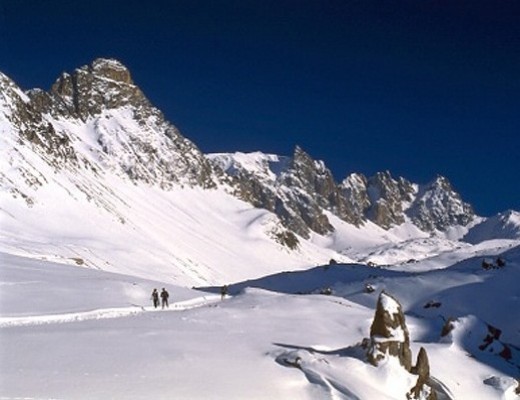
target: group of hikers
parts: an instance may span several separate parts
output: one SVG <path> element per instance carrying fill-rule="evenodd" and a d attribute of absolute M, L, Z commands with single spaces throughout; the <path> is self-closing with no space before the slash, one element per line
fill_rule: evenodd
<path fill-rule="evenodd" d="M 153 303 L 154 308 L 158 308 L 160 303 L 159 304 L 159 300 L 160 298 L 161 302 L 162 309 L 170 307 L 168 301 L 169 295 L 168 291 L 164 288 L 162 288 L 160 295 L 158 291 L 155 287 L 152 292 L 151 299 Z M 221 287 L 221 292 L 220 290 L 222 301 L 228 294 L 228 289 L 229 291 L 228 285 L 225 285 Z"/>
<path fill-rule="evenodd" d="M 169 306 L 168 301 L 169 295 L 168 291 L 164 288 L 162 288 L 162 290 L 160 294 L 156 288 L 155 287 L 152 293 L 151 298 L 153 302 L 154 308 L 158 308 L 159 304 L 159 296 L 161 300 L 162 309 L 170 307 Z"/>

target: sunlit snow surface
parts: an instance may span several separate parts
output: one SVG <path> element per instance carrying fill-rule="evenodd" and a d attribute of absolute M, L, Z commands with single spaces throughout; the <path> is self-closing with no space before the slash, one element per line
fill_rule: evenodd
<path fill-rule="evenodd" d="M 494 317 L 493 324 L 503 330 L 503 343 L 520 344 L 519 307 L 520 250 L 515 248 L 504 254 L 508 265 L 502 270 L 482 271 L 478 257 L 447 268 L 430 272 L 414 273 L 356 265 L 323 266 L 306 271 L 285 273 L 230 287 L 230 295 L 222 301 L 217 289 L 195 290 L 145 279 L 1 253 L 0 398 L 98 399 L 103 398 L 146 399 L 402 399 L 416 379 L 392 361 L 377 368 L 367 363 L 359 344 L 368 334 L 378 294 L 383 288 L 402 302 L 410 332 L 414 359 L 421 345 L 428 350 L 432 375 L 454 399 L 513 399 L 519 359 L 507 361 L 495 354 L 478 350 L 488 317 Z M 149 297 L 153 288 L 165 286 L 171 293 L 170 307 L 164 310 L 151 308 Z M 441 340 L 442 317 L 458 317 L 454 331 Z M 313 294 L 325 285 L 334 287 L 334 296 Z M 376 294 L 363 293 L 363 284 L 370 281 L 378 288 Z M 423 308 L 428 299 L 443 303 L 439 308 Z"/>
<path fill-rule="evenodd" d="M 325 212 L 336 231 L 327 236 L 313 234 L 292 251 L 275 240 L 284 229 L 276 215 L 238 200 L 222 182 L 210 190 L 167 182 L 168 174 L 131 146 L 143 139 L 168 166 L 184 166 L 193 153 L 179 155 L 166 139 L 154 115 L 139 124 L 128 109 L 115 109 L 88 120 L 52 120 L 56 133 L 68 136 L 82 166 L 56 168 L 45 151 L 38 154 L 28 142 L 20 146 L 17 130 L 8 121 L 15 114 L 11 99 L 26 103 L 29 98 L 12 83 L 0 76 L 5 88 L 0 93 L 0 367 L 0 399 L 404 399 L 416 379 L 391 358 L 377 369 L 366 362 L 360 343 L 368 336 L 378 294 L 384 289 L 401 303 L 409 330 L 414 360 L 421 346 L 427 349 L 433 378 L 445 399 L 513 399 L 519 371 L 520 321 L 520 254 L 518 237 L 519 215 L 513 211 L 470 227 L 454 227 L 447 233 L 426 234 L 408 222 L 387 231 L 370 222 L 356 228 Z M 255 153 L 218 156 L 224 169 L 236 168 L 234 162 L 261 174 L 264 185 L 272 182 L 288 160 L 282 157 Z M 152 309 L 150 299 L 152 289 L 166 287 L 171 295 L 169 309 Z M 124 170 L 138 166 L 144 178 L 152 176 L 156 185 L 130 180 Z M 498 255 L 507 262 L 504 268 L 482 270 L 482 261 L 495 265 Z M 501 330 L 500 337 L 483 344 L 490 324 Z M 441 328 L 452 317 L 454 331 L 440 339 Z M 221 300 L 220 287 L 229 283 L 229 296 Z M 457 240 L 466 235 L 474 245 Z M 366 294 L 366 283 L 376 290 Z"/>

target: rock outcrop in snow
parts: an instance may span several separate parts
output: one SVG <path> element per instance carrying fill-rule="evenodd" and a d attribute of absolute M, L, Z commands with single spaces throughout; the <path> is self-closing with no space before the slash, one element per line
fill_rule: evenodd
<path fill-rule="evenodd" d="M 412 368 L 410 372 L 414 374 L 418 375 L 416 384 L 410 391 L 407 395 L 408 399 L 435 400 L 437 400 L 437 396 L 436 391 L 432 389 L 429 385 L 430 379 L 430 367 L 427 352 L 422 346 L 418 354 L 416 365 Z"/>
<path fill-rule="evenodd" d="M 397 357 L 400 363 L 407 371 L 411 371 L 412 361 L 409 333 L 406 325 L 403 311 L 401 306 L 397 300 L 387 293 L 382 292 L 378 299 L 375 315 L 370 330 L 370 340 L 368 345 L 367 354 L 368 361 L 375 366 L 379 365 L 383 361 L 388 357 Z"/>
<path fill-rule="evenodd" d="M 370 337 L 368 341 L 366 354 L 368 360 L 372 365 L 377 366 L 387 362 L 390 357 L 395 357 L 406 371 L 418 376 L 416 383 L 410 390 L 407 395 L 407 399 L 422 400 L 436 400 L 437 396 L 436 392 L 430 385 L 430 368 L 427 354 L 425 349 L 421 348 L 418 354 L 416 365 L 412 367 L 412 353 L 410 347 L 410 338 L 403 311 L 400 303 L 394 297 L 383 291 L 379 296 L 373 321 L 370 330 Z"/>
<path fill-rule="evenodd" d="M 520 350 L 514 345 L 501 341 L 502 330 L 494 326 L 484 322 L 473 316 L 464 317 L 447 321 L 447 327 L 443 328 L 442 337 L 442 341 L 455 343 L 466 348 L 469 353 L 478 358 L 485 354 L 486 357 L 493 356 L 497 357 L 501 363 L 505 362 L 511 370 L 520 371 Z"/>

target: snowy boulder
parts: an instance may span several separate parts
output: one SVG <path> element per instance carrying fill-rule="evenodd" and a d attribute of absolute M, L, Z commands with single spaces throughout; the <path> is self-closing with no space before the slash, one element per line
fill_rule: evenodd
<path fill-rule="evenodd" d="M 397 357 L 400 363 L 407 371 L 411 371 L 411 355 L 409 333 L 405 322 L 405 318 L 400 303 L 386 292 L 382 292 L 379 297 L 373 322 L 371 326 L 367 354 L 368 361 L 374 366 L 378 365 L 389 356 Z"/>

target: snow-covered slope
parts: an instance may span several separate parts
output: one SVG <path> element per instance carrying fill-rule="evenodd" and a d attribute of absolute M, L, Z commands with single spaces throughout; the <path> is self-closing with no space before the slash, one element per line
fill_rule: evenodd
<path fill-rule="evenodd" d="M 520 362 L 518 288 L 520 253 L 517 247 L 500 255 L 508 262 L 504 268 L 484 271 L 480 266 L 480 257 L 449 268 L 420 274 L 356 265 L 325 266 L 297 273 L 287 273 L 257 281 L 229 286 L 231 295 L 222 300 L 218 288 L 199 291 L 139 278 L 28 258 L 2 254 L 0 337 L 0 378 L 0 396 L 7 398 L 53 398 L 76 399 L 117 398 L 136 399 L 158 398 L 207 399 L 405 399 L 418 377 L 407 371 L 395 357 L 389 357 L 376 366 L 369 363 L 363 343 L 369 334 L 378 295 L 383 288 L 401 303 L 406 319 L 413 365 L 421 347 L 428 353 L 431 386 L 441 399 L 517 399 L 518 377 Z M 149 299 L 152 288 L 165 286 L 170 293 L 170 308 L 154 310 Z M 313 294 L 326 287 L 332 288 L 332 295 Z M 368 282 L 376 290 L 370 293 L 364 289 Z"/>
<path fill-rule="evenodd" d="M 98 59 L 91 64 L 61 75 L 49 92 L 34 90 L 25 93 L 5 75 L 0 75 L 0 147 L 3 156 L 0 160 L 0 247 L 10 253 L 28 255 L 42 259 L 53 259 L 88 267 L 177 282 L 187 285 L 222 282 L 266 274 L 289 268 L 303 268 L 330 260 L 347 261 L 369 248 L 390 242 L 397 243 L 408 236 L 397 235 L 364 219 L 346 199 L 323 162 L 314 160 L 298 146 L 292 158 L 259 153 L 205 156 L 154 108 L 135 84 L 128 70 L 116 60 Z M 409 228 L 399 230 L 417 238 L 425 235 L 408 221 Z M 381 183 L 381 191 L 389 190 Z"/>
<path fill-rule="evenodd" d="M 463 239 L 464 240 L 470 243 L 479 243 L 486 240 L 497 239 L 518 239 L 520 236 L 520 213 L 512 210 L 510 210 L 484 220 L 470 229 Z"/>
<path fill-rule="evenodd" d="M 50 91 L 23 91 L 3 73 L 0 79 L 0 398 L 257 399 L 404 399 L 412 388 L 425 400 L 435 388 L 439 399 L 514 399 L 519 369 L 518 282 L 520 239 L 518 213 L 512 212 L 485 220 L 475 217 L 472 210 L 441 176 L 424 187 L 384 172 L 369 178 L 353 173 L 338 185 L 323 161 L 314 160 L 298 146 L 290 157 L 258 153 L 205 155 L 176 129 L 145 97 L 121 62 L 103 59 L 59 77 Z M 384 289 L 401 303 L 408 327 L 410 351 L 414 356 L 427 350 L 432 377 L 425 373 L 425 358 L 410 369 L 390 357 L 377 366 L 367 362 L 364 340 L 369 334 L 378 295 Z M 148 305 L 152 288 L 165 286 L 171 292 L 171 309 L 156 311 Z M 220 289 L 228 283 L 233 297 L 220 301 Z M 447 320 L 448 331 L 441 340 L 440 331 Z M 187 288 L 204 286 L 205 292 Z M 458 239 L 468 232 L 465 243 Z"/>
<path fill-rule="evenodd" d="M 148 101 L 132 81 L 128 71 L 120 63 L 110 60 L 96 60 L 93 64 L 61 76 L 50 92 L 31 91 L 27 97 L 8 77 L 1 76 L 2 96 L 0 103 L 0 146 L 3 156 L 0 161 L 0 221 L 1 247 L 11 253 L 28 255 L 42 259 L 56 259 L 83 266 L 176 282 L 188 285 L 223 282 L 273 272 L 282 268 L 300 268 L 325 261 L 333 257 L 349 260 L 333 251 L 304 241 L 290 250 L 280 243 L 291 237 L 275 215 L 237 199 L 221 171 L 211 166 L 195 145 L 183 137 Z"/>

